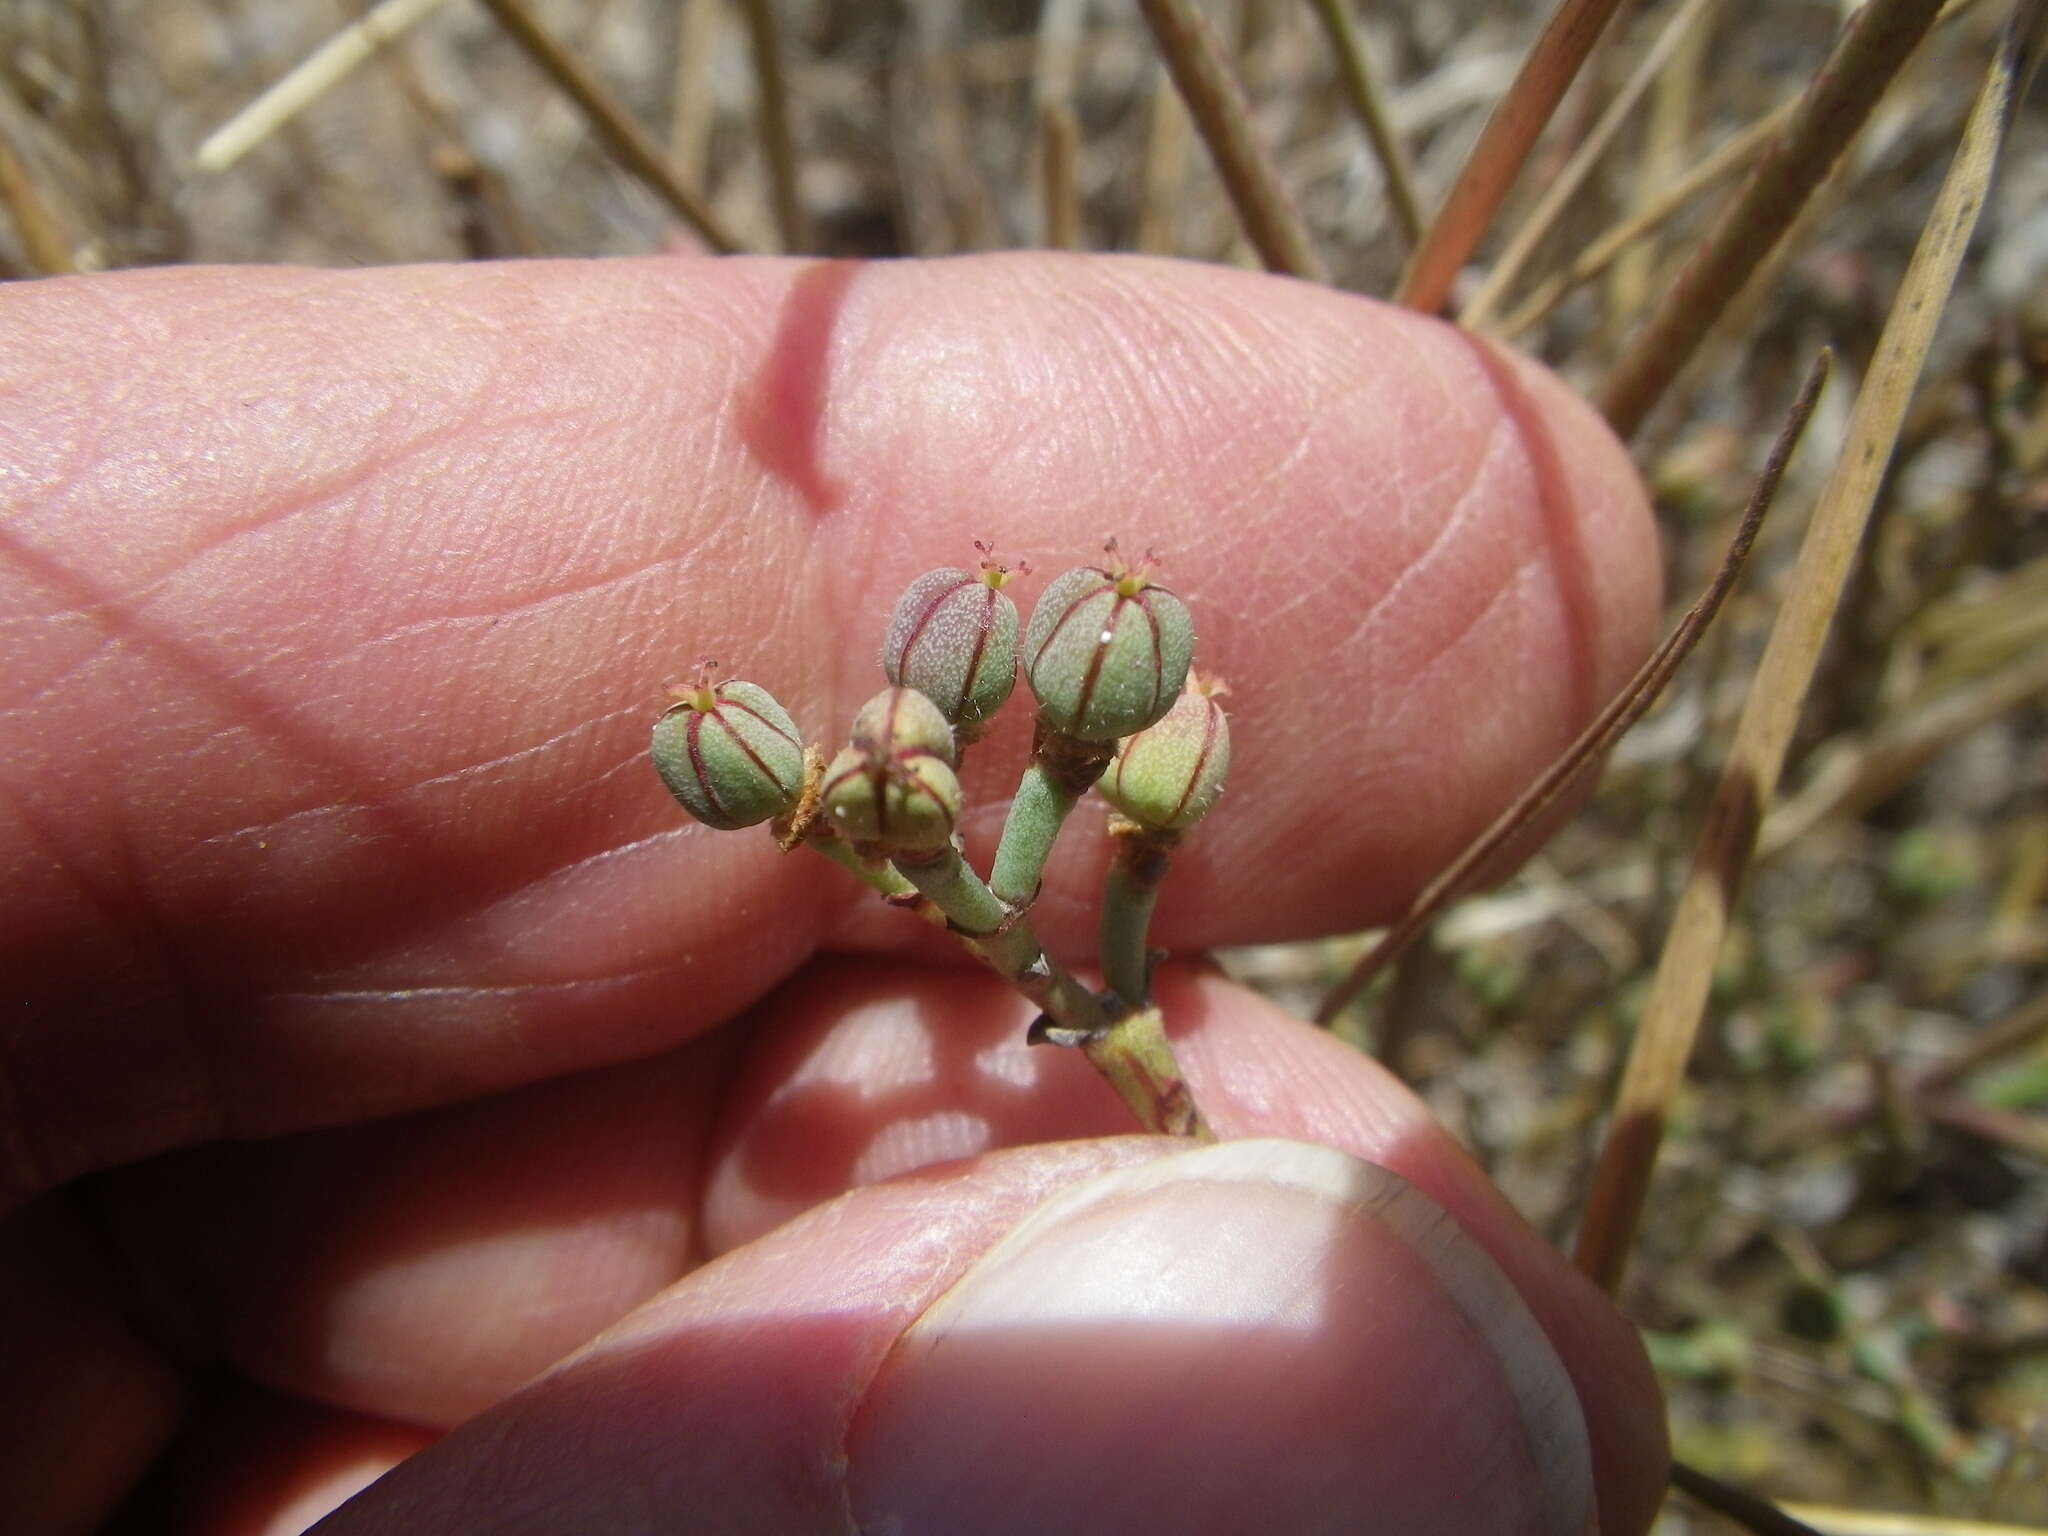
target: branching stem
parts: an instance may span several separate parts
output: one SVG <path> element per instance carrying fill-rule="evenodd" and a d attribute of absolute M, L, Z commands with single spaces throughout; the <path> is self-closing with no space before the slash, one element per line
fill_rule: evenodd
<path fill-rule="evenodd" d="M 1068 972 L 1045 955 L 1026 916 L 1007 905 L 979 878 L 956 850 L 950 848 L 927 860 L 896 859 L 896 872 L 923 894 L 950 922 L 966 943 L 1062 1027 L 1088 1035 L 1100 1031 L 1108 1023 L 1099 999 Z"/>
<path fill-rule="evenodd" d="M 1079 1047 L 1147 1131 L 1215 1140 L 1180 1071 L 1157 1009 L 1113 1013 L 1068 971 L 1043 953 L 1025 913 L 1004 903 L 954 849 L 937 856 L 924 862 L 897 859 L 895 869 L 947 916 L 964 941 L 1043 1010 L 1029 1037 L 1034 1042 Z"/>
<path fill-rule="evenodd" d="M 1071 737 L 1040 721 L 1035 732 L 1032 761 L 1023 774 L 1007 817 L 991 873 L 990 885 L 996 897 L 1013 909 L 1027 909 L 1037 894 L 1045 864 L 1061 827 L 1079 799 L 1103 773 L 1114 753 L 1114 743 L 1091 742 Z"/>
<path fill-rule="evenodd" d="M 858 878 L 892 904 L 912 909 L 936 926 L 945 926 L 946 918 L 919 890 L 888 863 L 860 855 L 843 839 L 828 829 L 814 830 L 805 838 L 805 844 Z"/>

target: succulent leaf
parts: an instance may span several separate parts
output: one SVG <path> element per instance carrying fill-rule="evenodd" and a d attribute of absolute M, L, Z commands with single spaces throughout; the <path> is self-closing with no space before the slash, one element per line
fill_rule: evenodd
<path fill-rule="evenodd" d="M 733 830 L 763 822 L 792 809 L 801 790 L 804 774 L 802 738 L 790 717 L 767 691 L 747 681 L 698 685 L 657 719 L 651 735 L 654 764 L 668 790 L 692 817 L 716 829 Z"/>

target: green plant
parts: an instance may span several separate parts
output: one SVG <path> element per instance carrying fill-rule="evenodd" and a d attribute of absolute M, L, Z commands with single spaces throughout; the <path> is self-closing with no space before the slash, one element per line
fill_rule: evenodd
<path fill-rule="evenodd" d="M 862 706 L 829 766 L 766 690 L 751 682 L 698 679 L 656 723 L 652 753 L 665 786 L 696 820 L 725 831 L 769 821 L 783 851 L 807 845 L 891 900 L 938 921 L 1042 1010 L 1029 1038 L 1082 1050 L 1148 1130 L 1213 1139 L 1181 1075 L 1150 992 L 1149 922 L 1170 849 L 1218 802 L 1227 772 L 1230 740 L 1217 681 L 1199 678 L 1185 691 L 1195 635 L 1181 599 L 1120 559 L 1111 540 L 1106 567 L 1077 567 L 1052 580 L 1036 604 L 1024 639 L 1022 667 L 1039 708 L 1033 746 L 986 882 L 970 865 L 955 833 L 963 794 L 953 768 L 1011 693 L 1019 664 L 1016 609 L 1002 590 L 1012 575 L 983 546 L 980 573 L 942 567 L 914 580 L 893 612 L 881 654 L 889 685 Z M 1094 992 L 1042 948 L 1029 917 L 1046 860 L 1077 801 L 1096 783 L 1119 815 L 1110 825 L 1116 848 L 1105 877 L 1099 946 L 1105 990 Z"/>

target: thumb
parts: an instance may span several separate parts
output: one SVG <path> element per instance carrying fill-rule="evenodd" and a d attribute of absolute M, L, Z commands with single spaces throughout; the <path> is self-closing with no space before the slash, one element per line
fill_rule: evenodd
<path fill-rule="evenodd" d="M 1190 1150 L 1131 1139 L 992 1154 L 939 1185 L 917 1178 L 858 1191 L 705 1268 L 545 1378 L 449 1436 L 338 1511 L 321 1531 L 529 1529 L 887 1531 L 1590 1531 L 1596 1526 L 1588 1430 L 1564 1365 L 1504 1274 L 1440 1208 L 1397 1176 L 1330 1149 L 1286 1141 L 1239 1142 Z"/>

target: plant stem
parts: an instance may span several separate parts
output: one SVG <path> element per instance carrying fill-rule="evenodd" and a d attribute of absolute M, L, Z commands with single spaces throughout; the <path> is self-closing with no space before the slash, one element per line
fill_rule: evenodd
<path fill-rule="evenodd" d="M 897 859 L 894 868 L 946 917 L 967 944 L 1064 1028 L 1090 1034 L 1100 1030 L 1108 1023 L 1100 1001 L 1070 973 L 1046 956 L 1026 918 L 995 895 L 956 850 L 948 849 L 930 860 Z"/>
<path fill-rule="evenodd" d="M 1037 895 L 1043 870 L 1061 826 L 1083 793 L 1100 777 L 1114 753 L 1114 744 L 1083 741 L 1039 723 L 1035 732 L 1032 763 L 1025 770 L 1007 816 L 989 881 L 996 897 L 1013 911 L 1028 908 Z"/>
<path fill-rule="evenodd" d="M 1148 999 L 1151 958 L 1147 945 L 1148 928 L 1160 884 L 1168 868 L 1168 850 L 1174 840 L 1171 835 L 1150 834 L 1132 824 L 1120 822 L 1112 826 L 1115 849 L 1105 880 L 1099 925 L 1099 957 L 1106 985 L 1132 1008 L 1142 1007 Z"/>
<path fill-rule="evenodd" d="M 1148 1132 L 1184 1137 L 1207 1143 L 1217 1140 L 1215 1133 L 1204 1119 L 1178 1067 L 1158 1008 L 1148 1007 L 1121 1015 L 1103 1028 L 1085 1035 L 1071 1035 L 1042 1019 L 1031 1031 L 1031 1043 L 1052 1043 L 1078 1046 Z"/>
<path fill-rule="evenodd" d="M 532 15 L 523 0 L 483 0 L 497 22 L 545 74 L 578 106 L 595 134 L 623 168 L 690 225 L 716 254 L 731 254 L 740 249 L 738 242 L 722 225 L 704 199 L 680 183 L 658 148 L 582 63 L 568 54 Z"/>
<path fill-rule="evenodd" d="M 943 912 L 970 946 L 1044 1011 L 1030 1032 L 1030 1041 L 1079 1047 L 1146 1130 L 1156 1133 L 1214 1140 L 1177 1065 L 1156 1008 L 1111 1016 L 1097 997 L 1042 951 L 1026 915 L 998 898 L 953 849 L 925 862 L 898 859 L 895 868 Z"/>
<path fill-rule="evenodd" d="M 922 894 L 916 887 L 888 863 L 864 857 L 842 838 L 828 829 L 823 831 L 814 830 L 804 839 L 805 845 L 826 857 L 862 881 L 891 903 L 914 908 L 929 921 L 942 927 L 947 919 Z"/>
<path fill-rule="evenodd" d="M 1203 138 L 1247 236 L 1268 269 L 1321 283 L 1329 277 L 1314 249 L 1300 215 L 1253 130 L 1251 108 L 1207 19 L 1187 0 L 1140 0 L 1140 6 L 1173 82 Z"/>
<path fill-rule="evenodd" d="M 1057 834 L 1079 797 L 1066 791 L 1036 760 L 1025 769 L 1007 816 L 991 873 L 991 884 L 999 899 L 1017 908 L 1027 907 L 1036 896 L 1043 870 Z"/>

